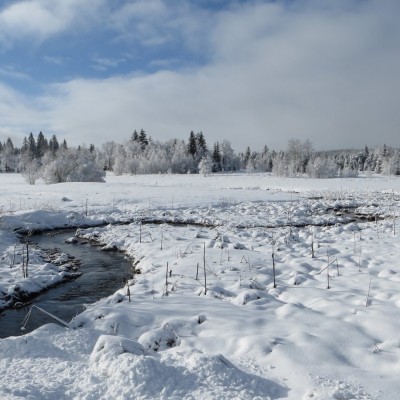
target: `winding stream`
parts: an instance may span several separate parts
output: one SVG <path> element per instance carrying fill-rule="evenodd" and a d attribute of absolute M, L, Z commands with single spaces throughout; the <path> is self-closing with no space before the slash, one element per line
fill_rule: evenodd
<path fill-rule="evenodd" d="M 85 304 L 90 304 L 110 295 L 123 286 L 127 277 L 127 273 L 131 268 L 131 262 L 125 259 L 121 253 L 115 252 L 104 252 L 98 247 L 80 243 L 76 244 L 65 243 L 65 240 L 74 234 L 70 232 L 51 235 L 44 234 L 32 236 L 32 241 L 44 249 L 52 249 L 57 248 L 62 252 L 70 254 L 82 262 L 78 270 L 82 275 L 72 281 L 68 281 L 37 296 L 28 306 L 18 309 L 10 309 L 3 311 L 0 315 L 0 338 L 11 336 L 17 336 L 31 331 L 49 322 L 55 323 L 55 320 L 34 308 L 24 331 L 20 330 L 24 319 L 33 304 L 38 306 L 67 322 L 85 309 Z M 339 213 L 345 219 L 341 222 L 345 224 L 352 222 L 364 222 L 375 218 L 382 219 L 376 216 L 359 216 L 354 214 L 352 207 L 341 210 L 335 210 L 331 209 L 327 211 L 335 215 Z"/>
<path fill-rule="evenodd" d="M 131 262 L 125 259 L 121 253 L 101 251 L 99 247 L 92 246 L 88 244 L 67 244 L 64 240 L 74 235 L 71 233 L 63 233 L 50 236 L 45 234 L 32 236 L 32 241 L 38 244 L 42 249 L 52 249 L 56 248 L 81 260 L 81 264 L 78 270 L 82 275 L 74 280 L 66 282 L 34 298 L 30 305 L 19 309 L 11 309 L 3 311 L 0 316 L 0 338 L 11 336 L 17 336 L 31 331 L 47 323 L 55 323 L 53 319 L 33 308 L 25 331 L 21 330 L 22 323 L 32 304 L 36 305 L 68 322 L 85 308 L 85 304 L 89 304 L 97 301 L 102 298 L 110 295 L 123 286 L 127 276 L 127 272 L 131 267 Z"/>

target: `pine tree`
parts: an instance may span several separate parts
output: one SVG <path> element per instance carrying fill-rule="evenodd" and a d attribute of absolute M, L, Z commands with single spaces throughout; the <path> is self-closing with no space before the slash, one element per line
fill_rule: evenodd
<path fill-rule="evenodd" d="M 29 149 L 28 141 L 26 137 L 24 137 L 23 142 L 21 149 L 21 154 L 27 154 Z"/>
<path fill-rule="evenodd" d="M 5 145 L 6 149 L 10 151 L 14 152 L 14 146 L 12 141 L 11 138 L 8 137 Z"/>
<path fill-rule="evenodd" d="M 37 149 L 36 142 L 33 136 L 32 131 L 29 135 L 28 140 L 28 155 L 31 160 L 37 158 Z"/>
<path fill-rule="evenodd" d="M 59 149 L 59 144 L 56 135 L 53 135 L 49 142 L 49 149 L 55 156 L 55 154 Z"/>
<path fill-rule="evenodd" d="M 249 146 L 248 146 L 245 153 L 243 157 L 243 164 L 246 166 L 251 156 L 251 151 Z"/>
<path fill-rule="evenodd" d="M 214 148 L 212 156 L 213 164 L 213 172 L 221 171 L 221 156 L 220 147 L 218 142 L 217 141 L 214 145 Z"/>
<path fill-rule="evenodd" d="M 149 143 L 145 132 L 142 128 L 141 130 L 138 139 L 141 144 L 141 147 L 143 151 L 145 148 Z"/>
<path fill-rule="evenodd" d="M 90 144 L 89 149 L 90 153 L 93 153 L 95 151 L 95 147 L 94 144 Z"/>
<path fill-rule="evenodd" d="M 206 141 L 202 132 L 198 132 L 196 136 L 196 143 L 197 153 L 201 155 L 203 155 L 207 153 L 207 148 Z"/>
<path fill-rule="evenodd" d="M 139 141 L 139 136 L 137 131 L 136 128 L 131 136 L 130 142 L 131 140 L 131 142 L 135 142 Z"/>
<path fill-rule="evenodd" d="M 4 167 L 5 172 L 14 172 L 17 168 L 17 163 L 18 165 L 16 154 L 16 149 L 15 149 L 12 141 L 11 138 L 7 138 L 7 140 L 3 148 L 3 152 L 2 163 Z"/>
<path fill-rule="evenodd" d="M 195 134 L 192 130 L 189 137 L 188 148 L 188 154 L 189 154 L 194 158 L 195 158 L 197 151 L 197 146 Z"/>
<path fill-rule="evenodd" d="M 40 131 L 37 138 L 36 144 L 37 150 L 37 154 L 39 158 L 42 158 L 47 151 L 48 151 L 49 145 L 47 140 L 44 136 L 42 132 Z"/>

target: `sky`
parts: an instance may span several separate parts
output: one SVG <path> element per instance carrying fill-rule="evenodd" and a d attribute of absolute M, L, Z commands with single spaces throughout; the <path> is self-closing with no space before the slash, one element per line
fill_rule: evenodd
<path fill-rule="evenodd" d="M 54 134 L 72 145 L 93 143 L 97 145 L 112 140 L 122 143 L 136 130 L 144 129 L 153 139 L 164 141 L 172 138 L 187 139 L 191 131 L 203 132 L 209 145 L 217 141 L 229 140 L 235 150 L 270 148 L 284 149 L 290 139 L 310 140 L 316 149 L 360 148 L 385 144 L 400 148 L 400 23 L 400 2 L 396 0 L 143 0 L 14 0 L 0 0 L 0 141 L 11 137 L 15 145 L 21 145 L 24 136 L 41 131 L 48 137 Z"/>

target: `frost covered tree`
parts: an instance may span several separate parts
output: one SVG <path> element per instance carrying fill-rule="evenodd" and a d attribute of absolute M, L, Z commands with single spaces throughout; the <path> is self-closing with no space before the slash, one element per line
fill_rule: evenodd
<path fill-rule="evenodd" d="M 288 143 L 287 148 L 285 154 L 285 160 L 288 165 L 288 172 L 289 176 L 294 176 L 298 174 L 303 172 L 303 162 L 302 145 L 300 139 L 290 139 Z"/>
<path fill-rule="evenodd" d="M 171 172 L 178 173 L 186 173 L 189 171 L 194 171 L 197 167 L 194 160 L 192 156 L 187 153 L 187 148 L 184 141 L 176 141 L 176 142 L 173 148 L 173 153 L 171 161 Z"/>
<path fill-rule="evenodd" d="M 242 166 L 247 166 L 247 164 L 251 156 L 251 151 L 249 145 L 246 149 L 246 151 L 240 155 L 241 161 Z"/>
<path fill-rule="evenodd" d="M 140 144 L 138 140 L 134 140 L 132 139 L 127 143 L 126 148 L 125 170 L 124 171 L 132 175 L 140 173 L 140 160 L 142 152 Z"/>
<path fill-rule="evenodd" d="M 17 157 L 18 151 L 14 147 L 14 145 L 11 139 L 12 138 L 7 138 L 6 142 L 3 146 L 1 156 L 1 170 L 5 172 L 13 172 L 17 171 L 18 167 L 18 155 Z"/>
<path fill-rule="evenodd" d="M 55 155 L 50 151 L 43 156 L 42 164 L 43 162 L 41 174 L 46 183 L 50 184 L 66 182 L 68 179 L 68 177 L 78 165 L 78 158 L 76 152 L 71 151 L 67 150 L 61 150 Z"/>
<path fill-rule="evenodd" d="M 63 151 L 67 152 L 76 153 L 77 164 L 76 168 L 71 171 L 67 177 L 67 181 L 72 182 L 104 182 L 104 180 L 106 173 L 96 162 L 96 154 L 92 153 L 89 149 L 85 148 L 78 149 L 63 149 Z"/>
<path fill-rule="evenodd" d="M 396 175 L 400 175 L 400 151 L 398 150 L 392 150 L 391 148 L 391 155 L 384 158 L 381 169 L 382 169 L 382 174 L 390 176 Z"/>
<path fill-rule="evenodd" d="M 280 154 L 273 160 L 273 164 L 274 164 L 272 169 L 275 174 L 281 176 L 294 176 L 305 173 L 307 169 L 308 164 L 312 158 L 313 154 L 313 148 L 312 143 L 308 140 L 302 142 L 298 139 L 290 139 L 288 142 L 287 148 L 285 152 Z"/>
<path fill-rule="evenodd" d="M 113 141 L 108 141 L 102 145 L 102 155 L 104 159 L 104 169 L 112 172 L 114 164 L 116 155 L 117 144 Z"/>
<path fill-rule="evenodd" d="M 146 148 L 143 158 L 145 158 L 146 165 L 146 169 L 147 173 L 167 173 L 170 167 L 170 163 L 167 156 L 167 152 L 164 146 L 159 142 L 155 142 L 150 139 L 149 144 Z M 189 162 L 191 163 L 190 157 L 188 157 Z"/>
<path fill-rule="evenodd" d="M 212 170 L 213 161 L 209 155 L 205 155 L 201 160 L 198 166 L 199 172 L 201 174 L 204 176 L 211 174 Z"/>
<path fill-rule="evenodd" d="M 231 143 L 227 140 L 223 140 L 220 146 L 221 160 L 221 167 L 223 171 L 227 171 L 236 170 L 240 168 L 240 162 L 239 158 L 235 155 L 234 151 L 231 146 Z"/>
<path fill-rule="evenodd" d="M 115 175 L 121 175 L 125 172 L 126 168 L 126 165 L 127 153 L 124 145 L 120 144 L 118 144 L 115 153 L 115 159 L 113 167 L 113 171 Z"/>
<path fill-rule="evenodd" d="M 40 165 L 38 159 L 34 158 L 32 159 L 25 155 L 26 160 L 21 162 L 21 164 L 23 164 L 22 170 L 22 174 L 28 184 L 33 185 L 35 184 L 40 175 Z"/>
<path fill-rule="evenodd" d="M 252 173 L 255 171 L 254 159 L 253 159 L 250 157 L 247 163 L 246 168 L 246 172 L 251 174 Z"/>
<path fill-rule="evenodd" d="M 324 157 L 317 156 L 309 162 L 307 167 L 307 171 L 310 177 L 315 178 L 331 178 L 337 176 L 338 171 L 338 167 L 336 163 L 331 159 Z"/>
<path fill-rule="evenodd" d="M 262 152 L 256 154 L 254 158 L 254 167 L 256 171 L 265 172 L 270 172 L 272 171 L 273 161 L 273 155 L 269 150 L 268 146 L 264 146 L 264 148 Z"/>
<path fill-rule="evenodd" d="M 287 177 L 290 175 L 287 161 L 285 156 L 283 152 L 280 152 L 276 154 L 274 158 L 272 170 L 273 174 L 279 176 L 283 177 Z"/>
<path fill-rule="evenodd" d="M 97 165 L 95 155 L 87 149 L 66 149 L 60 148 L 56 155 L 54 155 L 50 152 L 46 153 L 43 159 L 42 176 L 46 183 L 78 182 L 78 181 L 87 182 L 104 182 L 105 171 Z"/>

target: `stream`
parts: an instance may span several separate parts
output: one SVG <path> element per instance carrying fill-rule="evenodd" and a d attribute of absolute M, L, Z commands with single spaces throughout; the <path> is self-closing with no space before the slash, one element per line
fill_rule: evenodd
<path fill-rule="evenodd" d="M 38 306 L 67 322 L 85 309 L 85 304 L 90 304 L 110 295 L 123 286 L 127 277 L 127 273 L 131 268 L 131 262 L 125 259 L 122 253 L 116 252 L 106 252 L 95 246 L 80 243 L 74 244 L 65 243 L 65 240 L 74 234 L 70 232 L 51 235 L 44 234 L 32 236 L 31 241 L 44 249 L 51 249 L 58 248 L 62 252 L 73 256 L 82 262 L 77 271 L 83 274 L 75 279 L 61 284 L 35 297 L 29 305 L 18 309 L 7 309 L 0 314 L 0 338 L 22 335 L 48 323 L 56 323 L 55 320 L 34 308 L 28 322 L 25 327 L 25 331 L 21 330 L 24 319 L 33 304 Z"/>
<path fill-rule="evenodd" d="M 9 309 L 0 313 L 0 338 L 11 336 L 17 336 L 31 331 L 47 323 L 55 323 L 55 320 L 36 309 L 33 309 L 28 322 L 25 326 L 26 330 L 21 330 L 24 319 L 33 304 L 38 306 L 67 322 L 85 309 L 85 305 L 93 303 L 112 294 L 123 286 L 127 277 L 127 272 L 131 269 L 132 265 L 130 261 L 125 259 L 122 253 L 116 252 L 106 252 L 95 246 L 79 243 L 75 244 L 65 243 L 66 239 L 74 236 L 72 232 L 48 235 L 44 234 L 37 234 L 30 239 L 44 249 L 52 249 L 57 248 L 62 252 L 73 256 L 82 262 L 77 271 L 83 274 L 75 279 L 64 283 L 41 294 L 34 298 L 31 303 L 24 307 L 17 309 Z M 352 207 L 338 210 L 330 209 L 326 211 L 336 215 L 340 214 L 344 219 L 345 224 L 352 222 L 361 223 L 367 220 L 382 219 L 382 217 L 374 216 L 363 216 L 355 215 Z"/>

